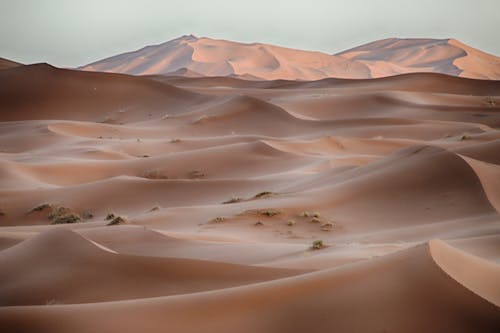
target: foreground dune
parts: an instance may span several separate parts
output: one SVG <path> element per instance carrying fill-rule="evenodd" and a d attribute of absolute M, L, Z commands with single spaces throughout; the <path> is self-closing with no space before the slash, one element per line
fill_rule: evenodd
<path fill-rule="evenodd" d="M 376 79 L 326 79 L 318 81 L 262 81 L 223 77 L 200 77 L 193 72 L 185 76 L 135 76 L 67 70 L 41 64 L 0 69 L 0 332 L 18 332 L 496 332 L 500 331 L 500 191 L 500 81 L 475 80 L 432 73 L 419 73 Z M 212 51 L 194 55 L 207 62 Z M 266 52 L 254 44 L 255 52 Z"/>

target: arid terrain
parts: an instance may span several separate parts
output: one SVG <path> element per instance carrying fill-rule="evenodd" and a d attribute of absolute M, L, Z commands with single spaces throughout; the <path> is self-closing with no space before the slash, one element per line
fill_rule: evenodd
<path fill-rule="evenodd" d="M 203 333 L 404 332 L 500 332 L 500 59 L 453 40 L 383 40 L 334 55 L 255 44 L 244 44 L 186 36 L 170 42 L 110 58 L 76 69 L 61 69 L 45 64 L 22 65 L 8 60 L 0 60 L 0 332 L 144 333 L 163 332 Z"/>

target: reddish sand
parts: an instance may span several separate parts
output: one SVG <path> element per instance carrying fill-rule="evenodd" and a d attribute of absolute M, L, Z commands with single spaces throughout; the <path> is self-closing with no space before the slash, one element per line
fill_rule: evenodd
<path fill-rule="evenodd" d="M 190 35 L 178 38 L 158 45 L 148 46 L 139 50 L 118 55 L 83 66 L 82 70 L 142 75 L 158 74 L 189 77 L 212 76 L 235 77 L 252 80 L 274 80 L 278 79 L 297 80 L 316 80 L 331 77 L 357 79 L 384 77 L 407 73 L 424 72 L 439 73 L 470 78 L 500 80 L 500 58 L 473 48 L 452 39 L 401 39 L 393 38 L 378 41 L 357 47 L 334 55 L 318 52 L 298 50 L 260 43 L 247 44 L 223 40 L 218 40 Z"/>
<path fill-rule="evenodd" d="M 176 73 L 188 76 L 134 76 L 58 69 L 48 65 L 40 64 L 0 69 L 0 332 L 271 332 L 500 332 L 500 81 L 474 80 L 427 72 L 367 80 L 328 79 L 310 82 L 244 80 L 228 77 L 199 77 L 195 68 Z M 56 206 L 63 206 L 82 217 L 77 223 L 52 225 L 49 216 Z M 207 52 L 190 55 L 203 62 L 218 60 L 209 48 Z M 121 224 L 109 226 L 108 213 L 123 216 Z M 254 44 L 255 52 L 279 51 Z M 311 249 L 315 240 L 323 240 L 323 248 Z M 293 54 L 296 61 L 303 62 L 302 53 Z M 249 68 L 265 65 L 242 63 Z M 479 73 L 479 69 L 471 66 L 467 71 Z"/>

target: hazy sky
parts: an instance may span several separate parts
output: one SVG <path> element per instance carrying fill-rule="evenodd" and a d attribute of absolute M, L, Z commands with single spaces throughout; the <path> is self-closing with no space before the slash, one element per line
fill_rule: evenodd
<path fill-rule="evenodd" d="M 152 44 L 157 44 L 187 34 L 247 42 L 260 42 L 333 53 L 368 42 L 389 37 L 409 37 L 456 38 L 465 43 L 500 56 L 500 0 L 305 0 L 136 0 L 0 0 L 0 56 L 26 63 L 46 62 L 59 66 L 79 66 L 106 57 Z"/>

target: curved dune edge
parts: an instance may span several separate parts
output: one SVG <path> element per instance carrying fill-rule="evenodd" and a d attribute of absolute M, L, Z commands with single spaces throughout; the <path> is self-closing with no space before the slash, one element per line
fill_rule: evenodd
<path fill-rule="evenodd" d="M 453 279 L 468 289 L 496 306 L 500 307 L 500 286 L 498 282 L 500 281 L 500 265 L 498 265 L 460 250 L 440 240 L 434 239 L 429 242 L 429 250 L 432 258 L 441 269 Z"/>
<path fill-rule="evenodd" d="M 426 244 L 408 249 L 377 259 L 351 264 L 336 268 L 268 281 L 188 294 L 106 302 L 48 306 L 0 307 L 0 331 L 16 328 L 16 332 L 52 332 L 56 330 L 67 332 L 165 332 L 166 326 L 170 332 L 242 332 L 246 333 L 303 332 L 315 331 L 364 332 L 382 332 L 388 327 L 397 332 L 499 332 L 498 308 L 471 292 L 445 274 L 433 260 Z"/>
<path fill-rule="evenodd" d="M 456 154 L 459 156 L 469 164 L 476 174 L 480 181 L 483 187 L 485 193 L 492 206 L 500 213 L 500 166 L 482 161 L 459 154 Z"/>

